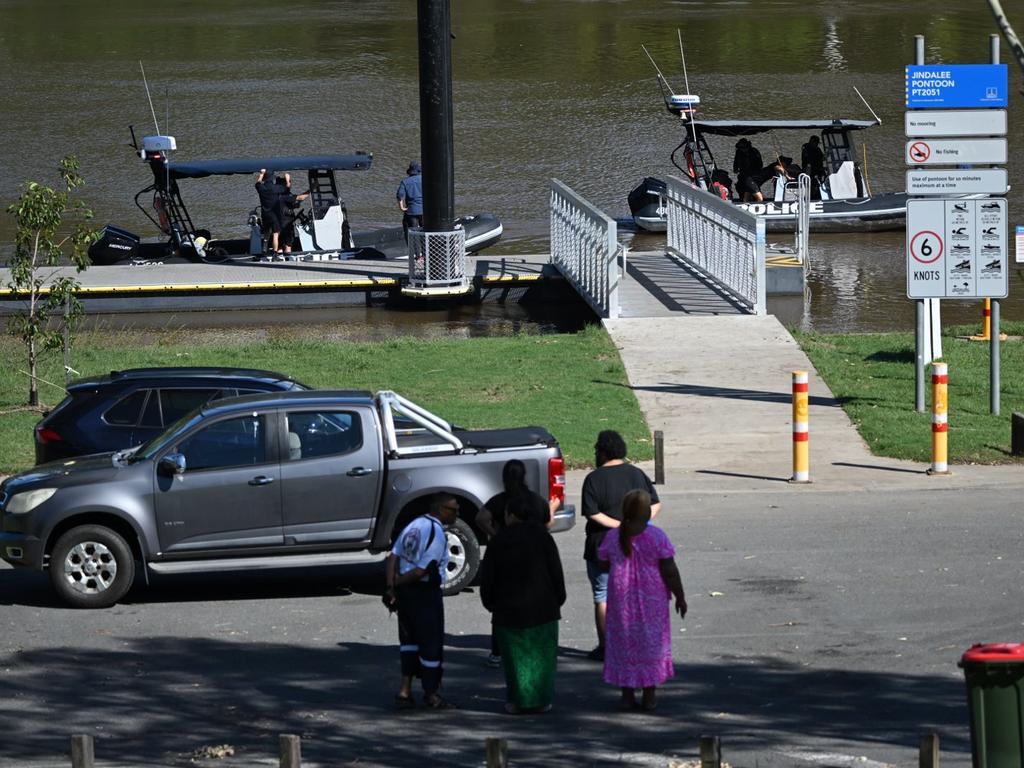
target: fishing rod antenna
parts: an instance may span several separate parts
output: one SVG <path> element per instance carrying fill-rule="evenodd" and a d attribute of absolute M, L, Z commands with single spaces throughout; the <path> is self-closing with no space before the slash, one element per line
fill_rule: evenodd
<path fill-rule="evenodd" d="M 129 129 L 131 137 L 131 145 L 138 154 L 139 148 L 134 129 L 134 125 L 130 124 Z"/>
<path fill-rule="evenodd" d="M 856 86 L 853 86 L 853 88 L 857 94 L 874 117 L 878 124 L 881 125 L 882 121 L 881 119 L 870 106 L 865 98 Z"/>
<path fill-rule="evenodd" d="M 147 97 L 153 119 L 156 132 L 159 136 L 160 131 L 147 80 L 143 64 L 140 59 L 139 64 L 143 79 Z"/>
<path fill-rule="evenodd" d="M 658 82 L 663 91 L 663 92 L 667 92 L 667 96 L 671 96 L 675 93 L 658 66 L 646 47 L 647 46 L 641 45 L 642 48 L 656 70 Z"/>

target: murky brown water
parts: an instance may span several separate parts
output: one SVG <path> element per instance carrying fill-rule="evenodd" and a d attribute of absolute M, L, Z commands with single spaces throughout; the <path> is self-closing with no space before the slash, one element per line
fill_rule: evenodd
<path fill-rule="evenodd" d="M 613 215 L 627 217 L 626 194 L 644 175 L 669 171 L 668 154 L 678 141 L 678 123 L 663 110 L 650 64 L 640 48 L 645 43 L 677 90 L 683 90 L 676 31 L 681 29 L 688 59 L 691 90 L 703 96 L 707 118 L 870 117 L 852 87 L 860 88 L 884 123 L 863 135 L 873 190 L 895 190 L 903 187 L 903 66 L 912 59 L 914 34 L 926 35 L 929 62 L 986 62 L 993 23 L 984 2 L 771 0 L 661 0 L 530 2 L 523 0 L 453 0 L 457 206 L 460 211 L 491 210 L 502 216 L 507 234 L 495 253 L 547 251 L 547 184 L 557 177 Z M 6 207 L 24 178 L 49 179 L 60 155 L 77 153 L 88 181 L 87 195 L 100 223 L 113 222 L 147 235 L 153 233 L 131 200 L 149 181 L 148 172 L 127 147 L 129 122 L 146 134 L 154 128 L 137 63 L 145 62 L 161 131 L 177 136 L 180 159 L 371 150 L 376 157 L 371 171 L 346 175 L 344 196 L 357 229 L 397 223 L 393 192 L 409 159 L 419 154 L 415 4 L 411 1 L 229 0 L 142 5 L 132 2 L 79 3 L 68 0 L 0 0 L 0 92 L 6 94 L 0 130 L 0 202 Z M 786 318 L 823 330 L 911 327 L 914 306 L 906 299 L 902 233 L 815 236 L 808 310 Z M 250 182 L 240 178 L 194 181 L 184 190 L 195 217 L 218 234 L 245 233 L 246 212 L 256 203 Z M 1010 147 L 1024 147 L 1019 70 L 1011 63 Z M 1024 320 L 1021 270 L 1015 270 L 1003 317 Z M 976 319 L 978 304 L 946 302 L 946 321 Z M 1010 194 L 1010 224 L 1024 220 L 1023 184 Z M 797 156 L 803 137 L 780 136 L 766 144 Z M 1024 2 L 1003 2 L 1020 32 L 1024 32 Z M 0 244 L 11 241 L 10 219 L 0 216 Z M 1012 184 L 1023 168 L 1016 157 L 1008 164 Z"/>

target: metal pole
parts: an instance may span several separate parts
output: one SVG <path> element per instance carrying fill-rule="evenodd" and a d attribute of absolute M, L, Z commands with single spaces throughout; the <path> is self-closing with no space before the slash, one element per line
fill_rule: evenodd
<path fill-rule="evenodd" d="M 990 352 L 990 414 L 999 415 L 1000 411 L 1000 317 L 999 300 L 993 299 L 991 303 L 991 325 Z M 990 37 L 990 47 L 991 63 L 997 65 L 1000 61 L 1000 37 L 993 33 Z"/>
<path fill-rule="evenodd" d="M 418 0 L 417 7 L 419 54 L 421 148 L 424 188 L 424 230 L 428 232 L 451 232 L 454 225 L 454 157 L 451 42 L 451 17 L 449 0 Z"/>
<path fill-rule="evenodd" d="M 925 301 L 920 299 L 915 302 L 916 306 L 915 347 L 915 407 L 917 412 L 925 412 L 925 370 L 924 351 L 925 329 Z"/>
<path fill-rule="evenodd" d="M 926 308 L 924 300 L 916 300 L 915 350 L 915 409 L 922 414 L 925 410 L 925 371 L 924 348 L 926 328 L 925 323 Z M 925 40 L 923 35 L 915 35 L 915 65 L 923 65 L 925 57 Z"/>
<path fill-rule="evenodd" d="M 992 313 L 992 329 L 990 341 L 990 414 L 999 415 L 1000 409 L 1000 301 L 995 299 L 991 301 Z"/>

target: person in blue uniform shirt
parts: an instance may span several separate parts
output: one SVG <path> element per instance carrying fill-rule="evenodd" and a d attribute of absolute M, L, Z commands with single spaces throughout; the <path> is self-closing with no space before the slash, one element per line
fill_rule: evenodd
<path fill-rule="evenodd" d="M 403 212 L 403 230 L 406 242 L 408 242 L 408 230 L 412 227 L 422 227 L 423 211 L 422 169 L 419 161 L 413 160 L 408 166 L 406 178 L 400 183 L 396 195 L 399 207 Z"/>
<path fill-rule="evenodd" d="M 401 671 L 401 686 L 394 703 L 398 709 L 415 708 L 412 692 L 412 678 L 420 677 L 424 693 L 423 705 L 430 709 L 447 709 L 455 707 L 439 694 L 443 670 L 444 609 L 441 584 L 447 571 L 448 549 L 445 529 L 454 523 L 458 516 L 458 501 L 453 495 L 441 492 L 432 498 L 428 512 L 409 523 L 399 535 L 387 559 L 385 603 L 398 612 Z"/>

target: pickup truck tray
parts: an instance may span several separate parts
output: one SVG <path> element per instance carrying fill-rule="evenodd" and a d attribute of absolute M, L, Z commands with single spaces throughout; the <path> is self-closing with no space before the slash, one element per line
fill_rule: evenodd
<path fill-rule="evenodd" d="M 468 448 L 473 448 L 481 451 L 534 445 L 541 444 L 550 446 L 555 444 L 556 440 L 546 428 L 534 426 L 494 430 L 482 430 L 474 431 L 453 429 L 453 434 Z"/>

